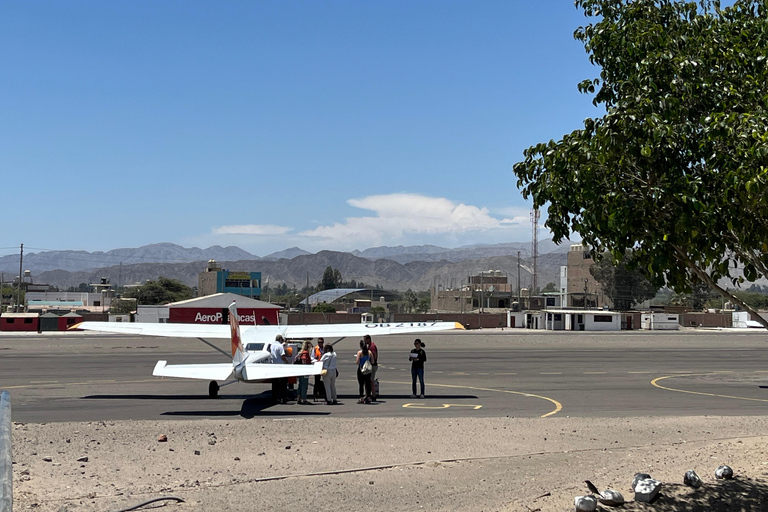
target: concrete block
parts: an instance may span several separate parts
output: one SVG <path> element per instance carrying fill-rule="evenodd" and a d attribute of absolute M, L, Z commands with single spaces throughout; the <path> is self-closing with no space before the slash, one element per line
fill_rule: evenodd
<path fill-rule="evenodd" d="M 635 493 L 635 501 L 642 502 L 651 502 L 658 494 L 661 488 L 662 484 L 660 481 L 650 478 L 639 481 L 635 487 L 634 491 Z"/>

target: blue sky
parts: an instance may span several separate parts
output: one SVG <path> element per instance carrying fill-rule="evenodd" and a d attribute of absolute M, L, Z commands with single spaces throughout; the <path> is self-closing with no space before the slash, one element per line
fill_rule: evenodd
<path fill-rule="evenodd" d="M 382 245 L 434 244 L 448 246 L 530 240 L 529 204 L 520 197 L 511 168 L 529 145 L 557 138 L 581 126 L 584 118 L 601 115 L 588 96 L 578 94 L 576 83 L 599 74 L 571 34 L 587 21 L 570 0 L 507 1 L 229 1 L 31 2 L 10 0 L 0 5 L 0 153 L 3 223 L 0 253 L 46 249 L 108 250 L 168 241 L 187 246 L 235 245 L 261 256 L 296 245 L 308 251 L 361 249 Z"/>

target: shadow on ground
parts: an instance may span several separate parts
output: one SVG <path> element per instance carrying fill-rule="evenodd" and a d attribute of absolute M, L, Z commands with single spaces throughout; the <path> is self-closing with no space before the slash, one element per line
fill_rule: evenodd
<path fill-rule="evenodd" d="M 655 500 L 651 503 L 628 502 L 622 509 L 629 511 L 680 512 L 768 512 L 768 486 L 763 480 L 744 478 L 735 478 L 731 480 L 716 481 L 705 483 L 700 489 L 694 489 L 681 484 L 664 484 L 661 491 Z M 616 510 L 609 507 L 601 506 L 601 511 Z M 627 496 L 630 500 L 633 495 L 630 491 Z"/>

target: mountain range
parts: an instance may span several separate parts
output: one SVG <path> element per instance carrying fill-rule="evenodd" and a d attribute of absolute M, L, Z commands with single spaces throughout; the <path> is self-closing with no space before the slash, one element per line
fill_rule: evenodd
<path fill-rule="evenodd" d="M 84 283 L 97 283 L 100 278 L 107 278 L 115 286 L 139 283 L 162 276 L 179 280 L 190 286 L 196 286 L 207 261 L 213 259 L 229 270 L 262 272 L 262 281 L 274 287 L 283 283 L 300 288 L 309 283 L 313 285 L 320 281 L 327 266 L 339 269 L 345 282 L 353 279 L 372 287 L 376 285 L 395 290 L 426 290 L 435 285 L 454 287 L 467 282 L 468 276 L 491 270 L 500 270 L 513 285 L 517 284 L 519 254 L 520 287 L 529 286 L 531 281 L 530 243 L 514 243 L 466 246 L 452 249 L 429 245 L 415 246 L 379 247 L 350 252 L 323 251 L 313 254 L 296 247 L 259 257 L 237 247 L 186 248 L 170 243 L 159 243 L 132 249 L 125 248 L 102 252 L 70 251 L 50 251 L 24 254 L 23 268 L 30 271 L 35 283 L 46 283 L 64 289 Z M 539 243 L 538 280 L 540 286 L 559 279 L 559 267 L 565 264 L 569 245 L 556 246 L 550 239 Z M 17 255 L 0 257 L 0 272 L 9 273 L 4 277 L 9 280 L 18 274 L 19 259 Z"/>

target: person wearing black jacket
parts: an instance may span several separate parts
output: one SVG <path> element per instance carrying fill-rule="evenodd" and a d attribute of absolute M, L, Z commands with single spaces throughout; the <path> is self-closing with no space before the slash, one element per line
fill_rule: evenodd
<path fill-rule="evenodd" d="M 412 393 L 411 398 L 416 398 L 417 387 L 416 385 L 417 377 L 419 380 L 421 393 L 419 398 L 425 398 L 424 369 L 424 364 L 427 359 L 426 354 L 423 348 L 425 346 L 419 338 L 414 341 L 414 349 L 411 350 L 409 357 L 412 363 L 411 374 L 412 372 Z"/>

